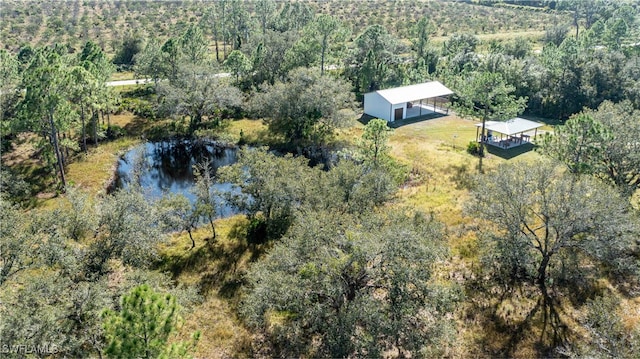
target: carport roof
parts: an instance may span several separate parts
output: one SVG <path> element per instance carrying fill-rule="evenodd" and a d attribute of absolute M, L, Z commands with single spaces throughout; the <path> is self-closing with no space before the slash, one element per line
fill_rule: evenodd
<path fill-rule="evenodd" d="M 528 131 L 544 126 L 544 124 L 528 120 L 521 118 L 517 117 L 506 121 L 485 121 L 485 128 L 489 130 L 507 135 L 512 135 Z M 475 125 L 480 128 L 483 123 L 479 123 Z"/>
<path fill-rule="evenodd" d="M 432 81 L 424 83 L 375 91 L 393 105 L 402 103 L 443 96 L 451 95 L 453 92 L 438 81 Z"/>

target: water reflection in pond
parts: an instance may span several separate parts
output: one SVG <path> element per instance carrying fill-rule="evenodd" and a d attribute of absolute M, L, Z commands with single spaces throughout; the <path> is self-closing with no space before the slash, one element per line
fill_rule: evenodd
<path fill-rule="evenodd" d="M 177 141 L 148 142 L 126 153 L 118 162 L 117 177 L 117 188 L 126 188 L 134 178 L 134 169 L 139 168 L 139 182 L 145 193 L 149 199 L 157 199 L 166 193 L 184 194 L 190 201 L 195 202 L 195 195 L 190 192 L 194 182 L 193 165 L 201 163 L 208 158 L 214 171 L 223 166 L 235 163 L 237 159 L 237 149 L 228 147 L 209 141 L 175 140 Z M 233 208 L 220 199 L 218 213 L 221 218 L 237 213 Z M 233 191 L 232 185 L 228 183 L 216 183 L 213 188 L 220 193 Z"/>

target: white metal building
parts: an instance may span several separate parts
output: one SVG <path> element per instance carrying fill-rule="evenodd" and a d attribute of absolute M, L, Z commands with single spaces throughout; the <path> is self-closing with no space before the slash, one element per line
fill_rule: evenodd
<path fill-rule="evenodd" d="M 371 116 L 385 120 L 389 122 L 409 118 L 422 116 L 427 114 L 446 110 L 447 114 L 449 109 L 442 106 L 448 102 L 448 96 L 454 93 L 437 80 L 425 83 L 371 92 L 364 95 L 364 113 Z"/>

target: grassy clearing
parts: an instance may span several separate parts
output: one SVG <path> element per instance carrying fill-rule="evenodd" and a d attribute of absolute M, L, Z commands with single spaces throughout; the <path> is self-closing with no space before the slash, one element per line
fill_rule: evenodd
<path fill-rule="evenodd" d="M 197 287 L 203 298 L 203 303 L 184 316 L 185 322 L 178 335 L 179 339 L 186 341 L 195 330 L 200 330 L 202 335 L 194 353 L 195 357 L 209 358 L 248 357 L 250 348 L 251 335 L 236 316 L 236 308 L 240 295 L 239 291 L 243 281 L 243 276 L 249 265 L 264 250 L 259 246 L 253 246 L 246 243 L 246 235 L 243 230 L 247 224 L 244 216 L 236 216 L 231 218 L 216 220 L 217 236 L 215 242 L 211 237 L 210 227 L 205 226 L 193 233 L 197 246 L 191 250 L 191 241 L 186 233 L 176 234 L 169 243 L 161 247 L 161 261 L 159 269 L 171 273 L 178 283 Z"/>
<path fill-rule="evenodd" d="M 455 226 L 464 222 L 459 214 L 468 194 L 467 190 L 471 176 L 477 172 L 478 158 L 465 153 L 467 144 L 476 139 L 476 131 L 475 122 L 453 115 L 424 121 L 400 127 L 394 131 L 390 141 L 392 155 L 410 166 L 420 179 L 417 183 L 400 191 L 400 198 L 406 205 L 430 212 L 440 213 L 447 225 Z M 487 172 L 506 161 L 528 161 L 539 157 L 535 151 L 529 151 L 510 158 L 499 151 L 489 151 L 483 162 L 483 167 Z"/>
<path fill-rule="evenodd" d="M 390 140 L 392 156 L 411 167 L 412 181 L 398 192 L 397 201 L 399 206 L 405 206 L 433 214 L 446 225 L 450 232 L 450 243 L 453 255 L 457 258 L 473 261 L 476 253 L 475 234 L 468 228 L 476 221 L 463 214 L 464 204 L 468 198 L 473 176 L 477 173 L 478 158 L 466 153 L 466 146 L 469 141 L 475 140 L 476 132 L 474 122 L 453 115 L 424 121 L 400 127 L 395 130 Z M 483 160 L 483 168 L 488 171 L 506 160 L 489 153 Z M 538 154 L 526 153 L 523 158 L 534 157 Z"/>
<path fill-rule="evenodd" d="M 479 34 L 477 35 L 480 40 L 483 41 L 500 40 L 498 41 L 510 40 L 518 38 L 525 38 L 534 41 L 534 42 L 542 40 L 545 34 L 545 30 L 531 30 L 527 31 L 519 31 L 505 32 L 489 34 Z"/>
<path fill-rule="evenodd" d="M 237 143 L 241 138 L 247 143 L 253 144 L 256 143 L 269 143 L 268 136 L 267 127 L 262 120 L 249 119 L 246 118 L 238 120 L 232 120 L 228 122 L 228 126 L 225 131 L 230 134 L 230 138 Z"/>
<path fill-rule="evenodd" d="M 76 160 L 67 166 L 67 179 L 69 183 L 89 193 L 99 195 L 104 194 L 106 187 L 111 180 L 115 172 L 118 158 L 124 151 L 141 142 L 139 140 L 130 138 L 123 138 L 113 141 L 100 144 L 98 147 L 90 148 L 87 154 L 79 154 L 76 158 Z"/>
<path fill-rule="evenodd" d="M 541 50 L 541 44 L 545 34 L 545 30 L 529 30 L 525 31 L 514 31 L 480 34 L 474 34 L 484 45 L 492 41 L 500 41 L 498 42 L 513 40 L 519 38 L 524 38 L 530 41 L 534 46 L 534 50 L 540 48 Z M 442 45 L 451 37 L 448 35 L 446 36 L 435 36 L 430 38 L 430 42 L 435 45 Z M 482 45 L 480 49 L 484 48 Z"/>
<path fill-rule="evenodd" d="M 115 140 L 101 143 L 96 147 L 90 146 L 87 153 L 79 153 L 67 167 L 67 179 L 69 183 L 74 185 L 82 190 L 94 195 L 101 195 L 105 193 L 106 188 L 113 178 L 116 168 L 118 157 L 124 153 L 125 151 L 141 142 L 138 136 L 126 136 Z M 125 114 L 121 115 L 110 115 L 111 124 L 119 126 L 123 128 L 130 128 L 138 119 L 130 114 Z"/>
<path fill-rule="evenodd" d="M 477 167 L 480 160 L 466 152 L 467 143 L 476 139 L 476 121 L 463 119 L 454 115 L 417 122 L 396 128 L 390 139 L 391 153 L 395 158 L 412 168 L 412 181 L 398 192 L 396 201 L 398 206 L 416 209 L 431 213 L 446 225 L 451 255 L 450 261 L 441 268 L 440 276 L 450 279 L 461 284 L 471 275 L 479 264 L 476 230 L 481 224 L 478 220 L 464 215 L 464 206 L 469 197 L 469 191 L 474 175 L 478 173 Z M 463 302 L 456 315 L 459 322 L 458 343 L 453 350 L 452 355 L 462 357 L 491 355 L 506 344 L 500 328 L 491 323 L 491 312 L 486 310 L 498 303 L 476 303 L 472 300 Z M 541 156 L 530 148 L 527 152 L 520 151 L 516 148 L 509 151 L 515 151 L 517 155 L 510 155 L 508 151 L 489 151 L 483 161 L 484 172 L 489 173 L 500 164 L 511 161 L 533 161 Z M 517 355 L 528 356 L 536 356 L 529 345 L 524 345 Z M 522 312 L 527 303 L 510 303 L 511 306 Z M 505 307 L 502 311 L 510 311 Z"/>
<path fill-rule="evenodd" d="M 125 71 L 121 72 L 114 72 L 111 76 L 108 81 L 113 81 L 130 80 L 135 79 L 135 76 L 134 72 L 130 71 Z"/>

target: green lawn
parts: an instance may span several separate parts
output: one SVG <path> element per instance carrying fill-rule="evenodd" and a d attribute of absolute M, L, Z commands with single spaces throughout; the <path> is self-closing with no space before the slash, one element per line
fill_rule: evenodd
<path fill-rule="evenodd" d="M 110 81 L 131 80 L 136 78 L 134 72 L 130 71 L 124 71 L 122 72 L 113 72 L 113 73 L 109 79 L 109 81 Z"/>

